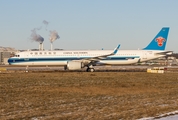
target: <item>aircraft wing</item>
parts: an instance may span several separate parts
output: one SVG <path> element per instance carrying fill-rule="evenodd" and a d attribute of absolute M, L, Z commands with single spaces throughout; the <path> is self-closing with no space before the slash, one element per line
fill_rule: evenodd
<path fill-rule="evenodd" d="M 118 52 L 120 45 L 120 43 L 114 50 L 112 53 L 100 56 L 93 57 L 84 59 L 84 60 L 95 61 L 101 60 L 104 59 L 109 56 L 114 55 Z"/>
<path fill-rule="evenodd" d="M 120 45 L 120 43 L 114 50 L 112 53 L 104 55 L 92 57 L 90 58 L 86 58 L 79 60 L 76 61 L 82 61 L 84 63 L 96 62 L 103 59 L 107 58 L 109 56 L 114 55 L 118 52 Z"/>

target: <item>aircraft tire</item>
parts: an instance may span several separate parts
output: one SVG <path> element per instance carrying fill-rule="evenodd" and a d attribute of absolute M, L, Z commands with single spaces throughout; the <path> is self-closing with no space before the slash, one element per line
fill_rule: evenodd
<path fill-rule="evenodd" d="M 87 72 L 94 72 L 96 70 L 93 68 L 87 68 Z"/>

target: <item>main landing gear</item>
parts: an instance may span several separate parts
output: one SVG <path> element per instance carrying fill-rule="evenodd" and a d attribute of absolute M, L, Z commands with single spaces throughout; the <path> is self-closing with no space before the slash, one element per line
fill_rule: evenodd
<path fill-rule="evenodd" d="M 89 72 L 94 72 L 95 70 L 92 65 L 91 65 L 87 67 L 86 71 Z"/>
<path fill-rule="evenodd" d="M 87 70 L 85 71 L 90 72 L 94 72 L 96 70 L 93 68 L 87 68 Z"/>

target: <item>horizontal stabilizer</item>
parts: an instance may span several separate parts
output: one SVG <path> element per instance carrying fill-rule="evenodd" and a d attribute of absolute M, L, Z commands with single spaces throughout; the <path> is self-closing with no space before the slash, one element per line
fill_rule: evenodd
<path fill-rule="evenodd" d="M 157 53 L 155 54 L 162 55 L 170 55 L 174 52 L 172 51 L 166 51 Z"/>

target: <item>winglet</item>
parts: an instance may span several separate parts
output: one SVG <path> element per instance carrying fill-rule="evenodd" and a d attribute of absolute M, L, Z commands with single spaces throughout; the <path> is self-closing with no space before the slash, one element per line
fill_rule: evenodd
<path fill-rule="evenodd" d="M 118 51 L 120 47 L 120 43 L 114 50 L 112 54 L 115 55 Z"/>

